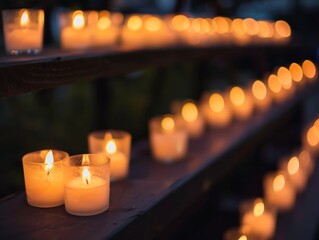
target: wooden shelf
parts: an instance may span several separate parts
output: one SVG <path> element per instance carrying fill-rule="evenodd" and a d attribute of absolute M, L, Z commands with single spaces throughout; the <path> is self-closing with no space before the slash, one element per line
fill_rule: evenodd
<path fill-rule="evenodd" d="M 90 238 L 99 239 L 151 239 L 160 234 L 177 218 L 186 210 L 191 209 L 192 203 L 212 189 L 222 177 L 239 164 L 244 158 L 264 141 L 265 137 L 269 136 L 274 132 L 285 126 L 298 106 L 305 94 L 297 94 L 294 98 L 283 104 L 273 106 L 270 111 L 263 113 L 257 113 L 247 122 L 235 122 L 223 130 L 209 130 L 199 139 L 190 141 L 189 153 L 184 161 L 171 165 L 162 165 L 152 160 L 147 141 L 141 142 L 133 146 L 132 153 L 132 160 L 129 179 L 111 185 L 110 209 L 102 214 L 90 217 L 78 217 L 67 214 L 63 206 L 47 209 L 40 209 L 29 206 L 26 201 L 25 192 L 4 199 L 0 205 L 0 239 L 15 239 L 19 238 L 28 239 L 70 239 L 86 239 Z"/>
<path fill-rule="evenodd" d="M 206 46 L 202 47 L 188 46 L 174 46 L 150 49 L 146 49 L 130 48 L 126 46 L 114 46 L 113 48 L 97 49 L 93 49 L 85 51 L 64 51 L 60 49 L 48 48 L 43 51 L 40 55 L 34 56 L 0 56 L 0 97 L 7 96 L 12 96 L 38 90 L 61 86 L 66 84 L 83 80 L 87 81 L 101 78 L 105 78 L 128 73 L 137 70 L 153 67 L 165 66 L 181 62 L 212 58 L 212 56 L 223 56 L 228 55 L 233 56 L 237 54 L 255 54 L 262 52 L 269 54 L 284 54 L 288 55 L 294 53 L 294 55 L 300 54 L 307 55 L 312 49 L 289 45 L 253 45 L 240 47 L 233 45 L 222 45 L 218 46 Z"/>

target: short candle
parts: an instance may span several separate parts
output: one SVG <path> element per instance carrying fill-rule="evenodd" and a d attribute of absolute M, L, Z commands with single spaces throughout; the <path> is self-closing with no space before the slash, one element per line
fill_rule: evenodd
<path fill-rule="evenodd" d="M 234 86 L 230 91 L 229 95 L 231 103 L 232 103 L 232 107 L 234 114 L 238 119 L 243 120 L 247 119 L 248 118 L 252 115 L 253 109 L 253 103 L 251 97 L 247 94 L 245 93 L 243 89 L 237 86 Z"/>
<path fill-rule="evenodd" d="M 254 103 L 257 109 L 264 111 L 268 109 L 271 103 L 271 98 L 266 86 L 262 81 L 258 80 L 257 80 L 253 83 L 252 88 L 252 94 L 254 98 Z"/>
<path fill-rule="evenodd" d="M 175 162 L 183 158 L 186 154 L 188 143 L 188 134 L 186 129 L 177 122 L 175 121 L 174 117 L 170 115 L 167 115 L 163 117 L 155 117 L 151 119 L 149 123 L 150 139 L 151 148 L 154 158 L 158 161 L 165 163 L 170 163 Z"/>
<path fill-rule="evenodd" d="M 229 125 L 232 119 L 232 112 L 228 103 L 224 97 L 219 93 L 213 93 L 209 96 L 204 96 L 202 101 L 201 108 L 201 109 L 206 120 L 210 126 L 215 127 L 225 127 Z"/>
<path fill-rule="evenodd" d="M 6 48 L 6 52 L 13 55 L 26 54 L 34 54 L 38 53 L 42 50 L 43 40 L 44 10 L 28 9 L 19 9 L 17 10 L 3 10 L 3 23 L 5 44 Z"/>
<path fill-rule="evenodd" d="M 58 206 L 63 204 L 63 189 L 62 160 L 69 156 L 66 152 L 55 150 L 43 150 L 34 152 L 24 155 L 22 159 L 27 200 L 30 205 L 37 207 L 42 207 L 44 208 Z"/>
<path fill-rule="evenodd" d="M 78 155 L 72 156 L 63 160 L 63 174 L 65 190 L 64 195 L 65 208 L 67 212 L 74 215 L 83 216 L 95 215 L 106 211 L 109 207 L 110 176 L 110 165 L 109 167 L 110 160 L 108 156 L 99 154 L 86 154 L 82 155 Z"/>
<path fill-rule="evenodd" d="M 98 131 L 90 133 L 88 139 L 89 145 L 89 149 L 90 153 L 95 153 L 107 155 L 110 157 L 110 173 L 111 181 L 116 181 L 125 179 L 128 175 L 129 171 L 130 156 L 131 142 L 131 136 L 128 132 L 117 130 L 106 130 L 104 131 Z"/>
<path fill-rule="evenodd" d="M 296 192 L 294 188 L 291 184 L 285 173 L 281 172 L 276 172 L 278 173 L 270 173 L 265 176 L 264 181 L 264 193 L 266 202 L 271 206 L 279 210 L 288 210 L 294 205 Z"/>
<path fill-rule="evenodd" d="M 245 226 L 249 226 L 252 233 L 256 234 L 264 239 L 270 239 L 273 235 L 275 230 L 276 222 L 276 215 L 274 210 L 266 205 L 262 199 L 257 199 L 253 201 L 246 201 L 241 204 L 241 213 L 242 215 L 241 220 L 241 224 Z"/>

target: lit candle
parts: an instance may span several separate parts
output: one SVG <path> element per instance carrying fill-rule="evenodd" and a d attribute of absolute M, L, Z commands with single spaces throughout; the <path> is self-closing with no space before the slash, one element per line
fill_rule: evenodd
<path fill-rule="evenodd" d="M 188 142 L 188 137 L 187 130 L 177 122 L 175 120 L 173 116 L 168 115 L 163 117 L 155 117 L 151 119 L 149 124 L 150 138 L 151 149 L 154 157 L 156 160 L 165 163 L 170 163 L 175 162 L 182 159 L 186 154 Z"/>
<path fill-rule="evenodd" d="M 275 230 L 276 222 L 276 215 L 274 210 L 266 205 L 264 203 L 262 199 L 257 199 L 254 201 L 246 201 L 241 204 L 241 224 L 245 226 L 249 226 L 251 231 L 251 232 L 264 239 L 270 239 L 273 235 Z"/>
<path fill-rule="evenodd" d="M 282 89 L 282 91 L 285 97 L 284 97 L 285 99 L 292 96 L 294 94 L 295 90 L 295 85 L 293 81 L 292 82 L 292 77 L 290 72 L 289 69 L 288 69 L 284 67 L 280 67 L 277 72 L 277 76 L 281 83 Z"/>
<path fill-rule="evenodd" d="M 176 121 L 179 121 L 184 125 L 188 132 L 190 136 L 195 138 L 200 136 L 202 133 L 204 129 L 204 120 L 197 107 L 195 103 L 191 101 L 187 101 L 183 104 L 179 102 L 173 102 L 172 107 L 172 111 L 175 115 L 176 117 Z"/>
<path fill-rule="evenodd" d="M 61 46 L 66 49 L 83 49 L 92 46 L 93 42 L 93 30 L 86 26 L 86 22 L 85 17 L 83 11 L 78 10 L 71 14 L 70 13 L 62 14 L 60 17 L 61 24 L 60 28 L 61 28 L 60 36 L 61 42 Z"/>
<path fill-rule="evenodd" d="M 204 96 L 202 100 L 201 109 L 206 120 L 209 124 L 210 126 L 217 127 L 225 127 L 229 125 L 232 119 L 232 112 L 231 110 L 228 102 L 221 94 L 217 93 L 212 93 L 209 97 L 205 95 Z"/>
<path fill-rule="evenodd" d="M 123 28 L 122 27 L 121 38 L 121 42 L 128 46 L 133 47 L 139 47 L 144 45 L 145 33 L 143 29 L 143 20 L 141 16 L 137 15 L 131 15 L 127 20 Z"/>
<path fill-rule="evenodd" d="M 287 177 L 284 172 L 279 172 L 277 173 L 271 173 L 266 175 L 264 179 L 264 194 L 266 202 L 271 206 L 277 209 L 282 210 L 287 210 L 291 208 L 294 204 L 295 200 L 295 192 L 294 188 Z"/>
<path fill-rule="evenodd" d="M 106 155 L 98 154 L 86 154 L 82 155 L 72 156 L 63 160 L 63 174 L 65 190 L 64 191 L 64 199 L 66 211 L 71 214 L 81 216 L 95 215 L 106 211 L 109 207 L 110 165 L 109 167 L 110 159 Z"/>
<path fill-rule="evenodd" d="M 7 53 L 15 55 L 24 54 L 34 54 L 38 53 L 42 50 L 43 40 L 44 10 L 28 9 L 22 9 L 20 10 L 3 10 L 3 16 L 4 36 L 6 49 Z"/>
<path fill-rule="evenodd" d="M 98 131 L 90 133 L 88 137 L 89 147 L 90 154 L 91 153 L 105 154 L 109 156 L 111 160 L 110 165 L 110 173 L 111 181 L 115 181 L 120 180 L 127 178 L 129 171 L 130 156 L 131 142 L 131 136 L 128 132 L 117 130 L 107 130 L 105 131 Z"/>
<path fill-rule="evenodd" d="M 284 101 L 286 96 L 284 93 L 280 79 L 274 74 L 271 74 L 268 78 L 267 84 L 273 98 L 275 102 L 282 102 Z"/>
<path fill-rule="evenodd" d="M 62 151 L 54 150 L 43 150 L 40 151 L 29 153 L 23 156 L 22 163 L 23 161 L 23 166 L 25 185 L 27 200 L 30 205 L 37 207 L 42 207 L 44 208 L 57 206 L 63 204 L 63 187 L 62 164 L 62 159 L 68 157 L 68 154 Z"/>
<path fill-rule="evenodd" d="M 251 97 L 247 94 L 245 94 L 244 90 L 237 86 L 236 86 L 231 89 L 229 94 L 230 100 L 232 104 L 232 108 L 235 116 L 240 120 L 244 120 L 248 118 L 252 115 L 253 109 L 253 103 Z"/>
<path fill-rule="evenodd" d="M 254 101 L 256 108 L 262 111 L 267 110 L 269 107 L 271 103 L 271 98 L 266 86 L 262 81 L 258 80 L 257 80 L 253 83 L 252 88 L 252 93 Z"/>
<path fill-rule="evenodd" d="M 298 158 L 299 158 L 300 167 L 301 167 L 307 176 L 308 178 L 311 175 L 314 169 L 314 161 L 310 153 L 306 150 L 302 150 L 299 154 Z"/>
<path fill-rule="evenodd" d="M 311 155 L 317 155 L 319 151 L 319 121 L 316 121 L 314 124 L 307 128 L 304 135 L 303 136 L 303 148 L 308 151 Z"/>
<path fill-rule="evenodd" d="M 310 81 L 308 82 L 312 82 L 316 79 L 317 75 L 317 72 L 315 64 L 311 61 L 310 60 L 307 60 L 303 61 L 302 65 L 302 69 L 305 77 Z"/>
<path fill-rule="evenodd" d="M 299 192 L 303 190 L 306 184 L 307 179 L 307 175 L 305 173 L 300 167 L 300 163 L 298 157 L 294 156 L 287 160 L 282 160 L 280 163 L 280 169 L 285 172 L 294 188 L 295 188 L 297 192 Z"/>
<path fill-rule="evenodd" d="M 301 85 L 302 84 L 306 82 L 303 79 L 303 72 L 302 68 L 299 64 L 295 63 L 291 63 L 293 64 L 290 64 L 289 69 L 292 79 L 294 82 Z"/>

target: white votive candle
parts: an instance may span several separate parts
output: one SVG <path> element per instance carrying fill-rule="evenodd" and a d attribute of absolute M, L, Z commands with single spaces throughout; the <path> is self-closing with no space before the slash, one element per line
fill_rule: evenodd
<path fill-rule="evenodd" d="M 25 185 L 27 200 L 30 205 L 37 207 L 44 207 L 42 208 L 58 206 L 63 204 L 63 189 L 62 162 L 61 160 L 69 156 L 66 152 L 55 150 L 42 150 L 35 152 L 29 153 L 23 156 L 23 166 Z"/>
<path fill-rule="evenodd" d="M 80 155 L 72 156 L 63 160 L 63 172 L 65 189 L 64 194 L 65 208 L 68 213 L 80 216 L 86 216 L 98 214 L 106 211 L 109 207 L 110 176 L 110 165 L 109 167 L 110 160 L 108 156 L 100 154 L 86 154 Z"/>

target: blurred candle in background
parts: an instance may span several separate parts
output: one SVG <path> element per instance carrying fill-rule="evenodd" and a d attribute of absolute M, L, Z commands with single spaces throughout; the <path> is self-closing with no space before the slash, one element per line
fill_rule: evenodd
<path fill-rule="evenodd" d="M 268 91 L 266 86 L 262 81 L 258 80 L 256 80 L 253 84 L 251 89 L 254 101 L 256 108 L 262 111 L 264 111 L 268 109 L 271 103 L 271 99 L 269 91 Z"/>
<path fill-rule="evenodd" d="M 229 97 L 232 104 L 232 109 L 234 113 L 235 116 L 240 120 L 245 120 L 249 118 L 252 114 L 253 110 L 253 102 L 250 96 L 246 93 L 245 93 L 243 89 L 237 86 L 235 86 L 230 90 L 229 95 Z"/>

